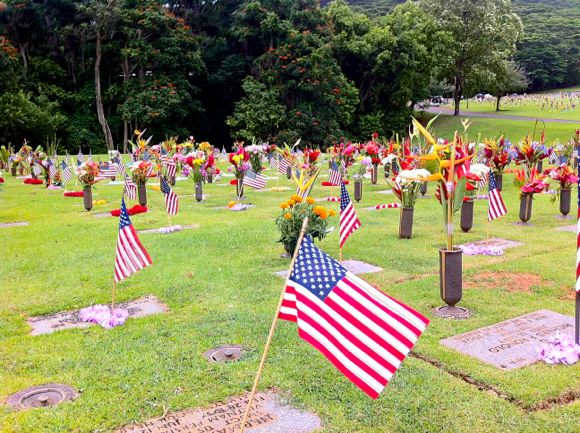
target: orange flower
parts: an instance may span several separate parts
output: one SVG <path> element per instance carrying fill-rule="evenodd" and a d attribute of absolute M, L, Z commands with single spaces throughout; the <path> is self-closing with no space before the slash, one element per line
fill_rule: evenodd
<path fill-rule="evenodd" d="M 320 213 L 319 217 L 323 220 L 325 220 L 327 217 L 328 216 L 326 210 L 324 210 Z"/>
<path fill-rule="evenodd" d="M 309 197 L 307 197 L 306 200 L 307 203 L 310 204 L 314 204 L 315 202 L 315 200 L 313 198 Z"/>
<path fill-rule="evenodd" d="M 313 213 L 318 216 L 319 216 L 323 213 L 326 213 L 326 210 L 321 206 L 315 206 L 313 210 Z"/>
<path fill-rule="evenodd" d="M 236 202 L 234 201 L 230 201 L 228 204 L 228 208 L 231 208 L 235 206 L 236 204 Z"/>
<path fill-rule="evenodd" d="M 291 200 L 292 200 L 297 203 L 301 203 L 302 202 L 302 198 L 299 195 L 295 194 L 291 196 Z"/>
<path fill-rule="evenodd" d="M 283 209 L 287 209 L 289 206 L 289 204 L 285 202 L 284 202 L 280 204 L 280 208 Z"/>
<path fill-rule="evenodd" d="M 284 218 L 287 219 L 287 220 L 292 218 L 292 214 L 288 212 L 289 213 L 285 213 L 284 216 Z"/>
<path fill-rule="evenodd" d="M 336 213 L 332 208 L 330 211 L 329 209 L 328 215 L 331 216 L 331 217 L 336 215 Z"/>
<path fill-rule="evenodd" d="M 287 203 L 289 206 L 293 206 L 295 203 L 295 201 L 291 199 L 291 201 L 290 199 Z"/>

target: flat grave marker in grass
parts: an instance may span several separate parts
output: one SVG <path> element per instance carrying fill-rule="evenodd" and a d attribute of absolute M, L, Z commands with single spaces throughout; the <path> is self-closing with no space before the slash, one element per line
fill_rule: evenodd
<path fill-rule="evenodd" d="M 248 400 L 247 395 L 230 398 L 225 404 L 217 404 L 207 408 L 191 409 L 173 413 L 138 424 L 127 425 L 118 430 L 117 433 L 199 433 L 238 433 Z M 275 393 L 269 392 L 267 393 L 260 393 L 255 396 L 246 426 L 245 433 L 308 433 L 321 428 L 321 422 L 318 416 L 314 414 L 303 412 L 281 403 Z"/>
<path fill-rule="evenodd" d="M 574 338 L 574 318 L 547 310 L 540 310 L 489 326 L 441 340 L 441 344 L 504 370 L 512 370 L 532 364 L 539 360 L 537 350 L 541 345 L 546 343 L 558 333 Z"/>
<path fill-rule="evenodd" d="M 478 241 L 461 245 L 458 247 L 464 247 L 468 248 L 479 247 L 479 248 L 486 247 L 493 247 L 497 248 L 506 249 L 516 247 L 523 245 L 523 243 L 500 238 L 493 238 L 491 239 Z"/>
<path fill-rule="evenodd" d="M 195 229 L 199 228 L 199 225 L 195 224 L 191 225 L 180 225 L 163 227 L 152 229 L 138 230 L 139 235 L 140 234 L 159 233 L 171 233 L 180 231 L 184 230 Z"/>
<path fill-rule="evenodd" d="M 28 222 L 24 221 L 20 222 L 2 223 L 0 223 L 0 228 L 6 228 L 17 227 L 28 226 L 29 224 Z"/>
<path fill-rule="evenodd" d="M 59 330 L 75 328 L 83 328 L 91 326 L 91 323 L 81 321 L 79 317 L 80 310 L 73 310 L 29 318 L 28 323 L 32 328 L 31 335 L 38 335 L 49 334 Z M 129 318 L 137 318 L 155 314 L 163 313 L 168 311 L 168 307 L 153 296 L 148 296 L 136 300 L 119 303 L 116 307 L 128 310 Z"/>
<path fill-rule="evenodd" d="M 349 271 L 357 275 L 360 274 L 382 272 L 383 268 L 364 262 L 356 260 L 345 260 L 340 263 L 344 267 Z M 275 273 L 278 277 L 286 278 L 289 270 L 282 270 Z"/>
<path fill-rule="evenodd" d="M 561 231 L 568 232 L 576 232 L 577 228 L 577 226 L 575 225 L 570 225 L 568 226 L 559 227 L 555 230 Z"/>

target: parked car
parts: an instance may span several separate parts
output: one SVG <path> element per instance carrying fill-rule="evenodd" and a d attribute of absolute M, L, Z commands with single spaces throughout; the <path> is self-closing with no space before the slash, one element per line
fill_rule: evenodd
<path fill-rule="evenodd" d="M 441 96 L 434 96 L 433 98 L 432 96 L 429 102 L 431 106 L 435 106 L 444 105 L 447 103 L 446 99 Z"/>

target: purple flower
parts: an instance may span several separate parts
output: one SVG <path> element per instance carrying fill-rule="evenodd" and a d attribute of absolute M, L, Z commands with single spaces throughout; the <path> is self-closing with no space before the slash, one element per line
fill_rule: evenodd
<path fill-rule="evenodd" d="M 104 305 L 93 305 L 95 306 L 88 307 L 80 310 L 79 315 L 79 319 L 84 322 L 95 323 L 99 323 L 104 320 L 110 316 L 109 307 Z"/>
<path fill-rule="evenodd" d="M 102 327 L 106 329 L 110 329 L 114 327 L 123 325 L 126 321 L 128 317 L 128 311 L 124 309 L 115 309 L 112 315 L 108 318 L 99 323 Z"/>
<path fill-rule="evenodd" d="M 580 358 L 580 345 L 576 345 L 568 336 L 557 333 L 556 336 L 549 340 L 549 343 L 541 346 L 537 349 L 539 359 L 549 364 L 562 364 L 571 365 L 576 363 Z"/>

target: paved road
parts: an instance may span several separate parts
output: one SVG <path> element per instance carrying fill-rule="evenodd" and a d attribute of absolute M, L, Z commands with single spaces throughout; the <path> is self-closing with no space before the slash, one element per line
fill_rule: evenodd
<path fill-rule="evenodd" d="M 576 124 L 580 125 L 580 120 L 561 119 L 551 118 L 540 118 L 523 116 L 519 116 L 503 114 L 488 113 L 470 112 L 460 112 L 460 116 L 473 117 L 498 118 L 500 119 L 519 120 L 532 121 L 539 120 L 543 121 L 547 123 L 569 123 Z M 426 111 L 434 114 L 438 114 L 453 115 L 454 111 L 455 110 L 447 108 L 441 107 L 430 107 L 426 109 Z"/>

